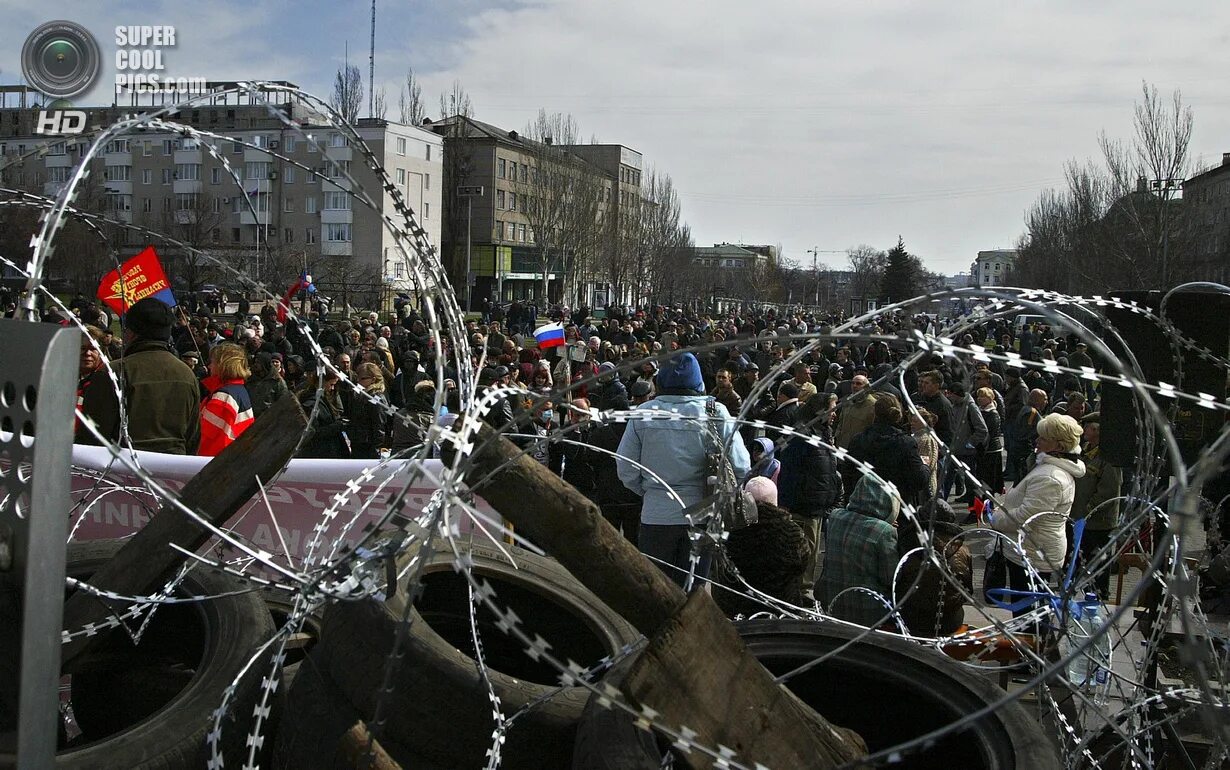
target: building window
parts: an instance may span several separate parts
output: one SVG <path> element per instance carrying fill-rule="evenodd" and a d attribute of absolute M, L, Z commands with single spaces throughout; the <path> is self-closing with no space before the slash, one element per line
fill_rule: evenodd
<path fill-rule="evenodd" d="M 193 193 L 178 193 L 176 196 L 176 211 L 189 211 L 196 210 L 198 206 L 198 201 L 197 194 Z"/>
<path fill-rule="evenodd" d="M 237 228 L 232 228 L 232 241 L 238 244 L 241 240 L 241 229 L 236 227 Z"/>
<path fill-rule="evenodd" d="M 245 165 L 245 175 L 248 180 L 266 180 L 270 178 L 271 168 L 271 163 L 267 162 L 247 162 Z"/>
<path fill-rule="evenodd" d="M 513 181 L 516 181 L 517 177 L 517 163 L 510 161 L 508 171 L 508 178 Z"/>
<path fill-rule="evenodd" d="M 528 182 L 528 168 L 526 164 L 522 164 L 520 167 L 520 182 L 524 184 Z"/>
<path fill-rule="evenodd" d="M 290 244 L 288 243 L 293 243 L 293 228 L 285 228 L 284 233 L 284 242 Z"/>
<path fill-rule="evenodd" d="M 345 137 L 339 132 L 331 132 L 329 135 L 329 147 L 346 147 L 346 142 Z"/>
<path fill-rule="evenodd" d="M 399 136 L 396 140 L 396 154 L 403 156 L 406 154 L 407 144 L 407 139 Z"/>
<path fill-rule="evenodd" d="M 284 200 L 284 212 L 290 213 L 295 211 L 295 203 L 293 197 L 286 197 Z"/>
<path fill-rule="evenodd" d="M 340 178 L 349 173 L 350 169 L 350 161 L 330 161 L 327 165 L 327 173 L 330 179 L 335 179 Z"/>
<path fill-rule="evenodd" d="M 142 202 L 142 211 L 145 213 L 151 213 L 152 209 L 152 199 L 148 198 L 144 198 Z"/>
<path fill-rule="evenodd" d="M 424 209 L 424 217 L 423 215 L 424 220 L 430 219 L 430 204 L 425 201 L 423 205 Z"/>
<path fill-rule="evenodd" d="M 211 230 L 210 236 L 212 243 L 218 243 L 220 239 L 220 228 L 215 228 Z"/>
<path fill-rule="evenodd" d="M 131 171 L 131 166 L 105 166 L 104 177 L 105 181 L 130 181 Z"/>
<path fill-rule="evenodd" d="M 505 207 L 505 190 L 496 190 L 496 208 L 502 211 Z"/>
<path fill-rule="evenodd" d="M 404 186 L 406 182 L 406 171 L 402 168 L 397 168 L 396 171 L 396 184 L 399 186 Z"/>
<path fill-rule="evenodd" d="M 304 243 L 309 245 L 317 243 L 317 230 L 314 228 L 307 228 L 305 231 L 305 239 Z"/>
<path fill-rule="evenodd" d="M 162 142 L 162 154 L 165 156 L 169 156 L 173 154 L 174 148 L 174 140 L 170 139 L 164 139 Z"/>
<path fill-rule="evenodd" d="M 173 202 L 172 198 L 162 198 L 162 205 L 161 210 L 164 212 L 169 212 L 173 210 Z"/>
<path fill-rule="evenodd" d="M 221 213 L 222 209 L 222 199 L 215 196 L 211 200 L 211 209 L 213 213 Z"/>
<path fill-rule="evenodd" d="M 506 177 L 506 161 L 502 158 L 497 160 L 497 177 L 502 179 Z"/>
<path fill-rule="evenodd" d="M 326 223 L 325 240 L 328 242 L 351 242 L 351 225 L 348 223 Z"/>
<path fill-rule="evenodd" d="M 292 166 L 288 166 L 285 170 L 283 176 L 283 180 L 284 184 L 292 184 L 295 182 L 296 168 Z"/>
<path fill-rule="evenodd" d="M 231 146 L 231 150 L 232 154 L 241 154 L 244 150 L 244 146 L 237 140 L 232 142 Z"/>
<path fill-rule="evenodd" d="M 426 146 L 426 154 L 425 159 L 430 162 L 432 158 L 432 147 L 429 143 Z"/>
<path fill-rule="evenodd" d="M 142 169 L 142 184 L 148 185 L 152 183 L 152 169 Z"/>
<path fill-rule="evenodd" d="M 514 192 L 509 192 L 508 195 L 508 209 L 511 211 L 517 211 L 517 194 Z"/>
<path fill-rule="evenodd" d="M 194 181 L 199 181 L 200 177 L 200 164 L 176 164 L 175 169 L 175 178 L 179 180 Z"/>
<path fill-rule="evenodd" d="M 348 193 L 344 191 L 339 191 L 335 192 L 325 192 L 325 210 L 351 210 L 351 199 Z"/>
<path fill-rule="evenodd" d="M 494 238 L 497 240 L 503 240 L 504 222 L 496 220 L 494 228 Z"/>
<path fill-rule="evenodd" d="M 430 174 L 426 172 L 423 176 L 424 182 L 424 190 L 430 190 Z"/>
<path fill-rule="evenodd" d="M 308 214 L 313 214 L 317 213 L 317 198 L 313 196 L 305 198 L 305 205 L 304 212 Z"/>
<path fill-rule="evenodd" d="M 144 157 L 148 157 L 152 155 L 152 144 L 151 140 L 144 140 L 142 144 L 142 153 Z"/>
<path fill-rule="evenodd" d="M 519 240 L 522 242 L 527 242 L 527 225 L 523 224 L 518 225 L 519 231 Z"/>
<path fill-rule="evenodd" d="M 104 153 L 112 154 L 117 153 L 129 153 L 129 141 L 125 139 L 108 141 L 104 149 Z M 51 153 L 54 154 L 63 154 L 63 152 L 58 153 Z M 61 142 L 61 147 L 64 147 Z"/>
<path fill-rule="evenodd" d="M 315 184 L 317 180 L 317 176 L 314 170 L 309 170 L 306 175 L 305 182 L 307 184 Z"/>
<path fill-rule="evenodd" d="M 161 182 L 163 185 L 167 185 L 171 184 L 172 178 L 172 170 L 168 168 L 162 168 L 162 178 Z"/>
<path fill-rule="evenodd" d="M 296 147 L 296 137 L 293 135 L 286 135 L 283 146 L 286 153 L 288 154 L 294 152 Z"/>

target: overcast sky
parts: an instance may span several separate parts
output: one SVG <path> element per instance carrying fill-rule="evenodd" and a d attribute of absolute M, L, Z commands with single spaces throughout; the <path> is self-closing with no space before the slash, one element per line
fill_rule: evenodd
<path fill-rule="evenodd" d="M 811 264 L 809 249 L 840 250 L 863 242 L 887 249 L 900 235 L 931 269 L 949 273 L 966 270 L 979 249 L 1011 247 L 1023 229 L 1023 214 L 1042 189 L 1059 183 L 1065 160 L 1096 155 L 1099 131 L 1127 138 L 1143 79 L 1167 93 L 1178 87 L 1195 112 L 1194 154 L 1211 163 L 1230 148 L 1230 3 L 1214 0 L 1168 4 L 1155 2 L 863 2 L 692 0 L 504 0 L 377 0 L 376 83 L 385 84 L 395 113 L 397 87 L 408 64 L 421 74 L 430 117 L 438 117 L 437 96 L 456 78 L 471 94 L 478 119 L 521 130 L 539 108 L 573 113 L 586 137 L 630 146 L 675 180 L 696 242 L 782 243 L 787 257 Z M 166 55 L 168 73 L 210 77 L 284 79 L 325 95 L 349 41 L 350 59 L 367 73 L 370 1 L 236 0 L 150 2 L 0 0 L 0 82 L 18 81 L 21 42 L 37 24 L 55 17 L 80 21 L 95 33 L 103 49 L 105 74 L 113 57 L 115 24 L 175 24 L 178 46 Z M 110 89 L 104 85 L 79 103 L 110 103 Z M 843 254 L 821 253 L 820 259 L 836 268 L 845 264 Z"/>

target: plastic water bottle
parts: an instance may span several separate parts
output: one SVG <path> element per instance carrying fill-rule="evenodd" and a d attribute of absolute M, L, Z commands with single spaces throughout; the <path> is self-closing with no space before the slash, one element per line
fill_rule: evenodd
<path fill-rule="evenodd" d="M 1067 664 L 1067 677 L 1071 684 L 1084 690 L 1097 706 L 1105 705 L 1109 690 L 1109 674 L 1111 666 L 1111 641 L 1107 632 L 1102 634 Z M 1070 607 L 1065 644 L 1065 654 L 1083 645 L 1103 628 L 1105 621 L 1097 594 L 1088 593 L 1083 606 L 1073 603 Z"/>

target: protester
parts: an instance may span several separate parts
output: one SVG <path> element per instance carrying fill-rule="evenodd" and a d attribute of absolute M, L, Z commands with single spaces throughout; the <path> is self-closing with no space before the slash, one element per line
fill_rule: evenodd
<path fill-rule="evenodd" d="M 1076 479 L 1071 514 L 1073 520 L 1085 519 L 1085 527 L 1079 549 L 1081 570 L 1086 573 L 1096 571 L 1095 587 L 1104 601 L 1109 595 L 1110 566 L 1117 555 L 1113 552 L 1106 554 L 1100 553 L 1111 541 L 1119 522 L 1122 469 L 1111 464 L 1101 455 L 1099 418 L 1095 412 L 1083 422 L 1083 447 L 1081 459 L 1086 469 L 1085 475 Z"/>
<path fill-rule="evenodd" d="M 359 365 L 355 372 L 355 382 L 363 390 L 352 393 L 345 415 L 349 423 L 347 433 L 351 442 L 351 456 L 356 458 L 373 459 L 380 457 L 381 450 L 388 450 L 391 446 L 389 427 L 388 403 L 383 372 L 379 363 L 366 362 Z"/>
<path fill-rule="evenodd" d="M 682 510 L 700 501 L 705 494 L 706 455 L 715 449 L 707 446 L 706 398 L 698 360 L 690 352 L 671 357 L 657 377 L 658 397 L 639 406 L 637 410 L 656 410 L 678 414 L 683 420 L 631 420 L 619 445 L 618 476 L 626 487 L 643 498 L 639 546 L 642 552 L 660 561 L 665 573 L 682 585 L 689 570 L 691 551 L 689 524 Z M 718 436 L 723 441 L 737 480 L 741 483 L 750 470 L 750 459 L 741 437 L 737 435 L 734 421 L 723 405 L 715 403 Z M 710 555 L 702 552 L 698 572 L 701 577 L 707 575 Z M 682 505 L 674 499 L 668 490 L 682 498 Z"/>
<path fill-rule="evenodd" d="M 901 562 L 895 581 L 896 597 L 901 618 L 912 635 L 931 637 L 954 634 L 963 624 L 966 597 L 973 595 L 972 556 L 964 540 L 964 531 L 956 522 L 955 514 L 947 502 L 941 499 L 933 499 L 919 511 L 919 522 L 928 534 L 927 542 L 943 565 L 943 569 L 937 566 L 924 550 L 920 529 L 912 524 L 898 526 L 898 552 Z"/>
<path fill-rule="evenodd" d="M 953 463 L 949 465 L 948 474 L 944 484 L 943 496 L 947 499 L 954 484 L 959 488 L 958 497 L 966 497 L 969 487 L 967 474 L 975 471 L 978 456 L 985 444 L 987 436 L 987 428 L 979 406 L 968 393 L 963 383 L 955 381 L 948 385 L 945 394 L 952 406 L 952 427 L 953 435 L 950 449 L 953 456 L 960 461 L 960 465 Z"/>
<path fill-rule="evenodd" d="M 895 397 L 884 393 L 876 400 L 873 424 L 856 436 L 849 448 L 850 456 L 869 464 L 879 476 L 895 485 L 903 500 L 914 504 L 922 499 L 932 474 L 930 469 L 924 465 L 914 438 L 901 430 L 902 417 L 901 408 Z M 841 470 L 846 489 L 853 489 L 862 474 L 853 463 L 845 463 Z"/>
<path fill-rule="evenodd" d="M 896 522 L 900 507 L 898 499 L 881 484 L 869 476 L 863 476 L 855 486 L 845 507 L 833 511 L 828 520 L 824 563 L 818 586 L 820 602 L 833 616 L 869 627 L 877 627 L 889 618 L 894 574 L 898 560 Z M 873 596 L 866 591 L 876 592 L 881 599 Z"/>
<path fill-rule="evenodd" d="M 773 609 L 773 604 L 741 595 L 748 592 L 748 587 L 794 607 L 811 605 L 812 599 L 803 595 L 800 579 L 812 557 L 812 549 L 800 528 L 789 513 L 778 506 L 778 490 L 770 480 L 762 476 L 750 478 L 745 487 L 756 502 L 757 522 L 729 534 L 724 551 L 724 558 L 719 561 L 714 578 L 726 588 L 714 588 L 714 599 L 730 618 L 740 614 L 745 616 Z"/>
<path fill-rule="evenodd" d="M 339 394 L 337 374 L 326 370 L 322 381 L 318 379 L 318 371 L 313 369 L 307 372 L 304 388 L 297 394 L 304 411 L 312 418 L 309 424 L 310 434 L 298 456 L 306 458 L 320 458 L 341 459 L 351 457 L 351 443 L 346 431 L 343 405 Z"/>
<path fill-rule="evenodd" d="M 808 559 L 801 573 L 801 594 L 807 602 L 814 601 L 814 589 L 819 573 L 819 559 L 822 548 L 821 533 L 832 509 L 840 503 L 843 492 L 842 479 L 831 450 L 811 443 L 805 436 L 793 436 L 782 449 L 779 494 L 780 504 L 788 510 L 806 538 L 809 552 Z M 828 423 L 823 423 L 814 430 L 820 440 L 832 444 Z"/>
<path fill-rule="evenodd" d="M 1004 493 L 1003 468 L 1003 457 L 1004 443 L 1001 425 L 1001 417 L 996 404 L 995 392 L 989 387 L 981 387 L 975 394 L 978 407 L 982 414 L 987 436 L 978 453 L 975 468 L 976 475 L 982 485 L 992 493 L 999 494 Z"/>
<path fill-rule="evenodd" d="M 127 421 L 127 438 L 134 449 L 183 455 L 197 452 L 200 436 L 200 387 L 191 370 L 171 351 L 169 342 L 174 319 L 170 308 L 156 298 L 149 297 L 133 304 L 124 317 L 124 357 L 110 366 L 120 384 Z M 120 403 L 109 379 L 105 386 L 100 382 L 84 390 L 82 396 L 82 411 L 95 422 L 103 436 L 114 443 L 120 440 Z M 82 443 L 96 444 L 93 434 L 77 436 Z"/>
<path fill-rule="evenodd" d="M 208 394 L 200 408 L 200 440 L 197 454 L 204 456 L 215 456 L 232 443 L 253 424 L 255 419 L 251 399 L 245 383 L 251 374 L 246 354 L 242 348 L 231 343 L 224 343 L 213 348 L 210 353 L 209 375 L 202 383 Z"/>
<path fill-rule="evenodd" d="M 760 476 L 767 478 L 777 484 L 782 463 L 776 457 L 776 448 L 773 439 L 762 437 L 755 440 L 750 446 L 750 458 L 752 465 L 749 478 Z"/>
<path fill-rule="evenodd" d="M 868 388 L 869 382 L 867 376 L 859 374 L 851 379 L 851 395 L 839 405 L 835 435 L 835 442 L 838 447 L 849 448 L 855 437 L 861 433 L 873 422 L 877 395 Z"/>
<path fill-rule="evenodd" d="M 1065 527 L 1074 501 L 1076 480 L 1086 475 L 1086 468 L 1078 452 L 1082 431 L 1076 421 L 1065 415 L 1048 415 L 1037 422 L 1036 464 L 1021 481 L 1000 497 L 990 525 L 1020 546 L 1004 544 L 1003 550 L 1007 563 L 1008 588 L 1020 591 L 1031 590 L 1025 565 L 1026 557 L 1042 582 L 1049 581 L 1052 572 L 1063 567 L 1067 543 Z M 1018 615 L 1027 613 L 1027 608 L 1014 613 Z"/>

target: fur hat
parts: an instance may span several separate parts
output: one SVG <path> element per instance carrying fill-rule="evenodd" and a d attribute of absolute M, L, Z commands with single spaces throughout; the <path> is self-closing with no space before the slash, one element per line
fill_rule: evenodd
<path fill-rule="evenodd" d="M 778 504 L 778 492 L 777 487 L 771 479 L 763 476 L 755 476 L 747 481 L 744 488 L 757 502 L 765 503 L 775 506 Z"/>
<path fill-rule="evenodd" d="M 133 304 L 124 316 L 124 325 L 140 339 L 148 339 L 164 342 L 169 341 L 174 320 L 171 308 L 160 300 L 153 297 L 148 297 Z"/>

